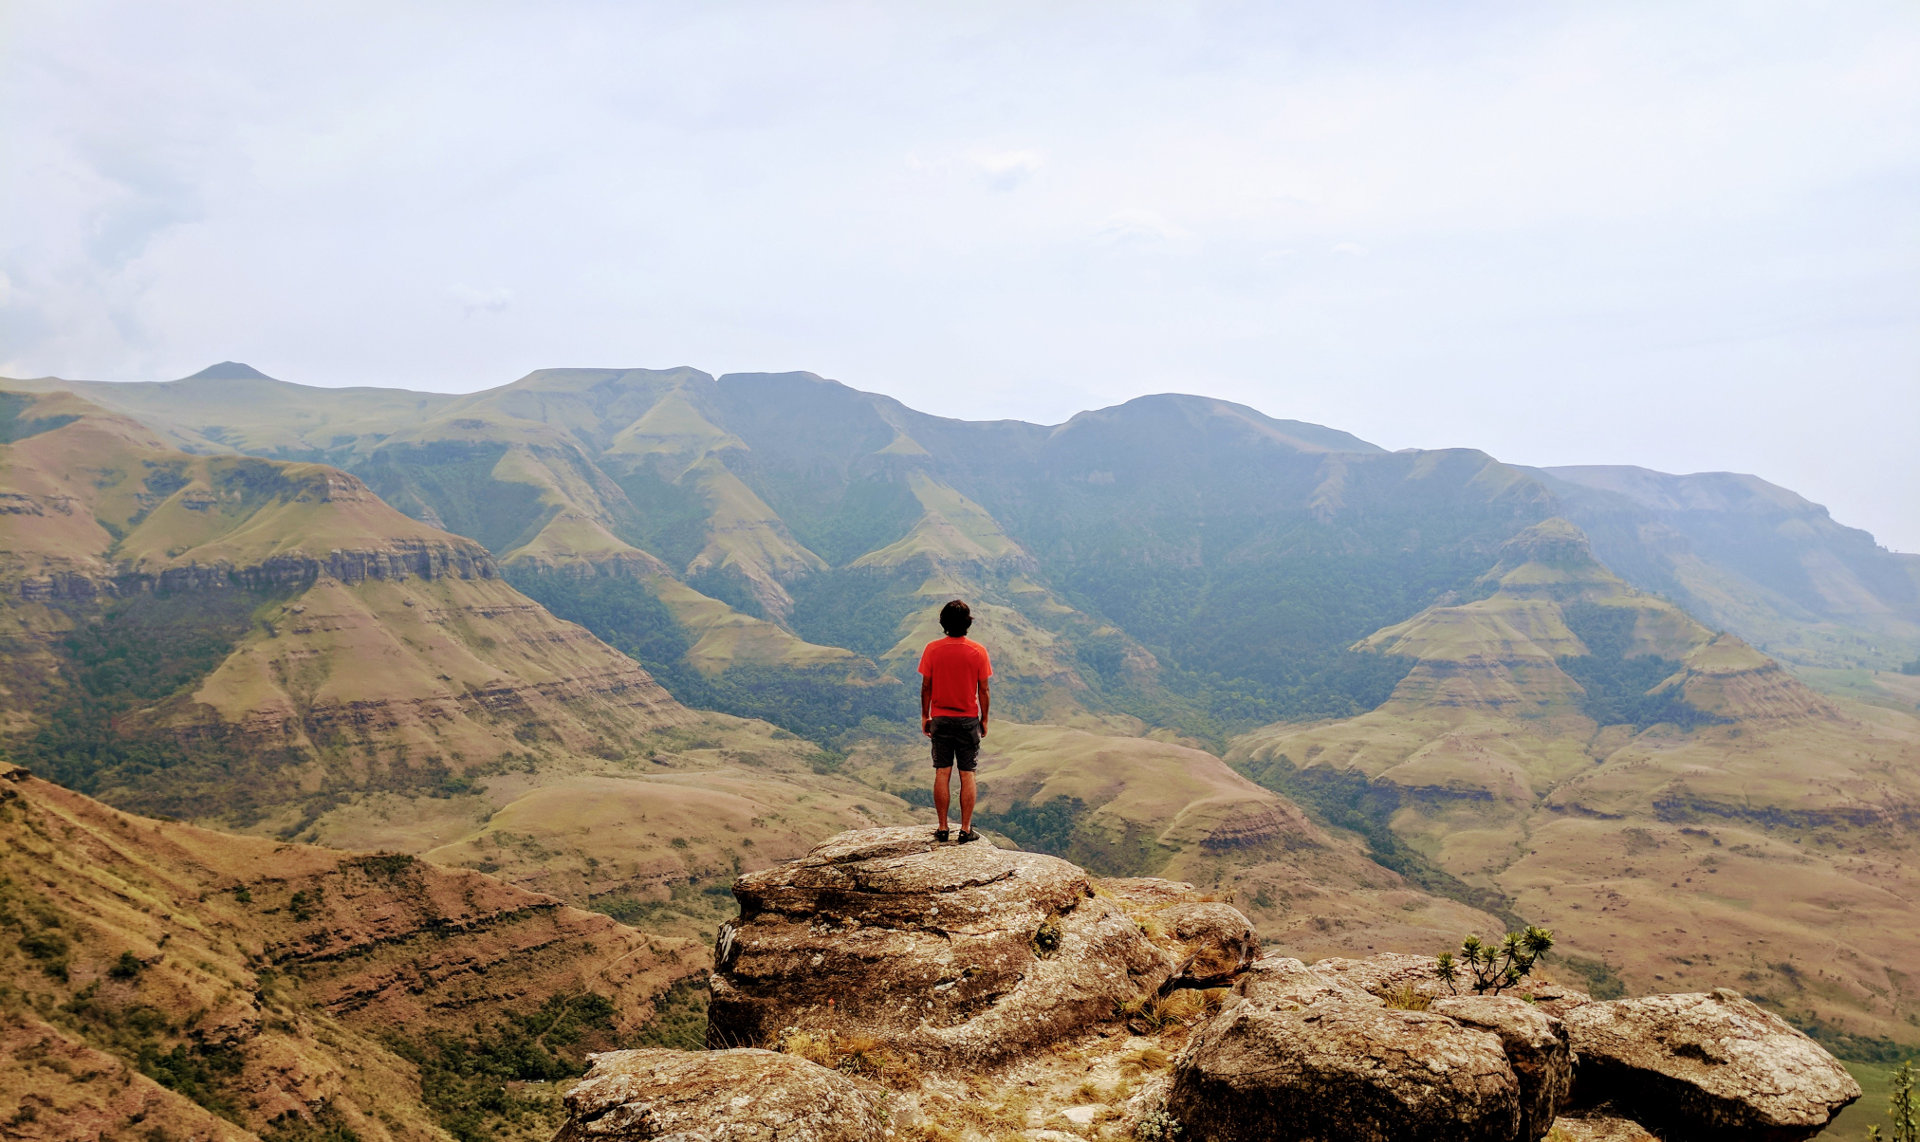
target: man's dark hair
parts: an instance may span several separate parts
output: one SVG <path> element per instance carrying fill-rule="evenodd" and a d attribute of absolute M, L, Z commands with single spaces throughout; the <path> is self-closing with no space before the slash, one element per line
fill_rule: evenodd
<path fill-rule="evenodd" d="M 939 624 L 949 637 L 962 637 L 969 631 L 972 620 L 970 609 L 964 601 L 955 599 L 945 604 L 939 613 Z"/>

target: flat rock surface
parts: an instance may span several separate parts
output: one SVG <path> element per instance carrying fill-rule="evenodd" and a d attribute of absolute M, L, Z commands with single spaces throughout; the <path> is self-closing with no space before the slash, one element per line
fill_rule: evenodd
<path fill-rule="evenodd" d="M 570 1118 L 553 1142 L 884 1142 L 884 1123 L 867 1097 L 847 1078 L 805 1060 L 761 1050 L 737 1049 L 707 1052 L 643 1049 L 596 1055 L 590 1073 L 565 1096 Z"/>
<path fill-rule="evenodd" d="M 709 1025 L 710 1046 L 770 1045 L 786 1027 L 870 1035 L 897 1049 L 940 1058 L 990 1060 L 1038 1047 L 1113 1017 L 1118 1004 L 1159 989 L 1175 966 L 1115 903 L 1095 896 L 1085 871 L 1056 857 L 997 849 L 985 840 L 965 845 L 937 844 L 926 827 L 846 832 L 816 847 L 806 857 L 742 877 L 734 886 L 742 916 L 724 926 L 716 943 Z"/>
<path fill-rule="evenodd" d="M 1690 1138 L 1775 1141 L 1811 1138 L 1827 1125 L 1834 1114 L 1861 1095 L 1859 1086 L 1835 1058 L 1785 1021 L 1729 990 L 1663 995 L 1585 1004 L 1566 1012 L 1570 1043 L 1579 1058 L 1576 1093 L 1582 1104 L 1610 1100 L 1623 1113 L 1659 1132 Z"/>

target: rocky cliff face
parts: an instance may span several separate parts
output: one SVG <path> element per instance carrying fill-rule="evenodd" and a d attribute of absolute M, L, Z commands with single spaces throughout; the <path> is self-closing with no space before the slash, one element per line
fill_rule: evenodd
<path fill-rule="evenodd" d="M 1453 995 L 1427 958 L 1404 955 L 1309 964 L 1256 952 L 1245 918 L 1183 885 L 1143 878 L 1102 882 L 1061 861 L 991 848 L 935 844 L 926 828 L 851 832 L 735 885 L 743 914 L 722 930 L 715 956 L 710 1051 L 605 1053 L 568 1099 L 567 1142 L 770 1137 L 818 1139 L 1065 1137 L 1396 1142 L 1535 1142 L 1544 1137 L 1647 1138 L 1635 1119 L 1657 1124 L 1665 1137 L 1808 1139 L 1861 1092 L 1830 1055 L 1768 1013 L 1730 992 L 1597 1002 L 1572 989 L 1545 987 L 1508 996 Z"/>

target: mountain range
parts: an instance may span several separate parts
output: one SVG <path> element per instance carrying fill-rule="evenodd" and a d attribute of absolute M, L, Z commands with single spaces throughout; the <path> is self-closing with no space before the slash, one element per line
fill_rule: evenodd
<path fill-rule="evenodd" d="M 1294 954 L 1440 949 L 1466 930 L 1538 921 L 1561 933 L 1564 969 L 1597 991 L 1737 984 L 1857 1058 L 1920 1041 L 1920 892 L 1913 843 L 1920 788 L 1920 678 L 1897 669 L 1920 655 L 1920 557 L 1890 553 L 1793 493 L 1748 475 L 1671 476 L 1628 467 L 1519 468 L 1472 449 L 1387 451 L 1342 432 L 1199 396 L 1149 396 L 1052 425 L 946 420 L 806 373 L 709 375 L 695 370 L 549 370 L 470 396 L 290 385 L 231 362 L 177 382 L 0 381 L 0 748 L 37 774 L 114 806 L 259 838 L 410 855 L 605 913 L 665 939 L 709 934 L 729 910 L 725 884 L 840 829 L 923 819 L 928 801 L 909 679 L 942 600 L 967 597 L 997 667 L 980 816 L 997 835 L 1112 876 L 1164 874 L 1232 894 L 1270 942 Z"/>

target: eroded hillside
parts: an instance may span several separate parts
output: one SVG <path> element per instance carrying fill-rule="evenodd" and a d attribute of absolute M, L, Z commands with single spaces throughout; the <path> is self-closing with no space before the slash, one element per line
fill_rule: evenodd
<path fill-rule="evenodd" d="M 670 1036 L 674 987 L 705 968 L 705 946 L 642 933 L 473 872 L 451 871 L 399 854 L 353 854 L 231 835 L 126 815 L 9 766 L 0 767 L 0 927 L 0 958 L 8 983 L 0 991 L 0 1117 L 8 1137 L 60 1139 L 156 1135 L 202 1139 L 345 1137 L 422 1140 L 472 1136 L 545 1138 L 556 1108 L 540 1082 L 576 1074 L 585 1050 Z"/>
<path fill-rule="evenodd" d="M 1473 601 L 1438 607 L 1371 635 L 1362 646 L 1414 664 L 1386 704 L 1357 718 L 1317 725 L 1277 725 L 1237 738 L 1228 760 L 1263 783 L 1328 809 L 1354 814 L 1461 879 L 1504 895 L 1514 911 L 1554 928 L 1600 980 L 1615 972 L 1636 988 L 1692 986 L 1709 977 L 1730 978 L 1810 1025 L 1882 1040 L 1912 1041 L 1920 1017 L 1910 966 L 1920 962 L 1920 931 L 1913 922 L 1915 824 L 1920 818 L 1920 720 L 1894 711 L 1825 699 L 1734 636 L 1710 631 L 1664 600 L 1632 590 L 1595 560 L 1572 525 L 1550 520 L 1513 541 Z"/>

